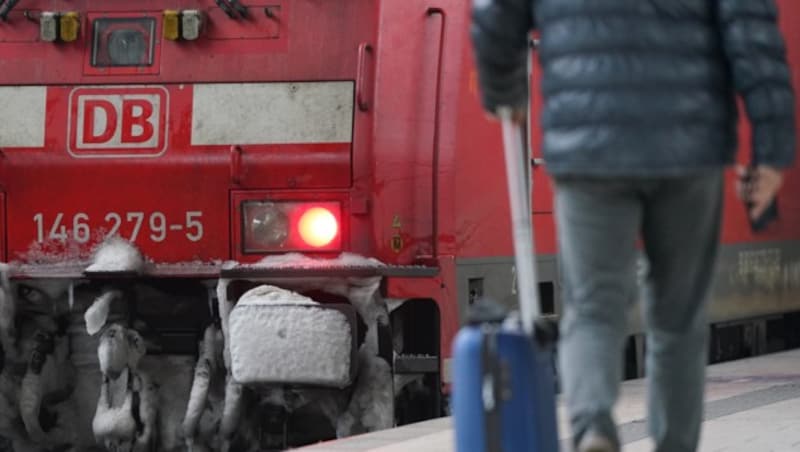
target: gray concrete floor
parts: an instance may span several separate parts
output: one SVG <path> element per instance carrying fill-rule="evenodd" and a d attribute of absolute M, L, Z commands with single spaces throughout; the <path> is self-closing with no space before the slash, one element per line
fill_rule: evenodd
<path fill-rule="evenodd" d="M 800 349 L 750 359 L 709 366 L 706 394 L 706 415 L 700 452 L 800 452 Z M 362 452 L 447 452 L 453 450 L 453 434 L 451 418 L 444 418 L 426 422 L 316 445 L 300 449 L 309 452 Z M 623 383 L 619 402 L 616 407 L 615 412 L 624 444 L 623 452 L 651 452 L 652 444 L 647 436 L 645 417 L 646 380 L 635 380 Z M 569 433 L 565 411 L 559 403 L 559 436 L 562 441 L 562 452 L 570 451 L 564 445 L 568 443 Z"/>

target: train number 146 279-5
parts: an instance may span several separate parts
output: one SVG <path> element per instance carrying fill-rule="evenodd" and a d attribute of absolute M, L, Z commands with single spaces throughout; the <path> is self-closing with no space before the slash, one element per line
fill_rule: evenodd
<path fill-rule="evenodd" d="M 146 238 L 157 243 L 165 241 L 168 237 L 176 234 L 183 235 L 190 241 L 195 242 L 202 240 L 204 234 L 201 211 L 187 211 L 178 222 L 172 222 L 164 213 L 155 211 L 151 213 L 139 212 L 108 212 L 102 219 L 92 218 L 86 213 L 76 213 L 70 218 L 63 213 L 58 213 L 48 216 L 42 213 L 36 213 L 33 217 L 36 229 L 36 237 L 38 242 L 52 241 L 74 241 L 80 243 L 87 243 L 93 238 L 93 231 L 105 232 L 104 236 L 112 236 L 118 234 L 122 236 L 132 242 Z"/>

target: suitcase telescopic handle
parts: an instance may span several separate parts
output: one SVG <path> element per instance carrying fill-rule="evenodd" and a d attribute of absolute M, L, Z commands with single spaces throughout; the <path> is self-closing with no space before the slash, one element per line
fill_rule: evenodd
<path fill-rule="evenodd" d="M 525 144 L 526 129 L 513 121 L 511 108 L 502 108 L 498 112 L 501 121 L 509 197 L 513 239 L 521 320 L 525 333 L 531 336 L 535 334 L 535 323 L 541 315 L 539 298 L 536 262 L 534 255 L 534 231 L 532 225 L 531 193 L 532 183 L 529 153 Z"/>

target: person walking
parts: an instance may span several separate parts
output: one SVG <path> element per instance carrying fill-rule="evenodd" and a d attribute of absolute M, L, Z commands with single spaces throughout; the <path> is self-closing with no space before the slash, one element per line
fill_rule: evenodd
<path fill-rule="evenodd" d="M 642 301 L 647 338 L 646 367 L 649 386 L 648 424 L 657 452 L 696 451 L 701 431 L 708 334 L 707 303 L 719 247 L 725 168 L 735 163 L 737 144 L 737 95 L 742 97 L 752 129 L 752 166 L 740 169 L 739 193 L 748 206 L 748 215 L 755 220 L 767 210 L 783 183 L 783 172 L 795 162 L 795 101 L 783 38 L 777 25 L 778 12 L 774 0 L 473 0 L 471 31 L 483 108 L 492 115 L 500 108 L 512 108 L 518 121 L 524 120 L 529 101 L 528 80 L 529 37 L 534 29 L 539 33 L 538 57 L 542 67 L 540 87 L 545 103 L 541 116 L 545 167 L 553 179 L 564 307 L 560 323 L 559 370 L 575 448 L 582 452 L 612 452 L 622 448 L 611 411 L 617 401 L 628 309 L 640 294 L 636 278 L 637 240 L 641 238 L 648 263 Z"/>

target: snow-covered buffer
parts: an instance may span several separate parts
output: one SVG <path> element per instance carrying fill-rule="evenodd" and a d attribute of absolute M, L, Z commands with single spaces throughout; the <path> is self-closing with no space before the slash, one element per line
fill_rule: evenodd
<path fill-rule="evenodd" d="M 261 285 L 247 292 L 238 301 L 229 318 L 232 375 L 235 381 L 244 384 L 304 384 L 343 388 L 350 384 L 353 376 L 356 340 L 355 332 L 356 324 L 355 313 L 347 306 L 328 306 L 293 292 L 270 285 Z"/>
<path fill-rule="evenodd" d="M 243 385 L 250 396 L 287 414 L 306 410 L 312 405 L 329 420 L 338 437 L 392 427 L 394 419 L 394 388 L 390 364 L 379 355 L 378 327 L 388 325 L 389 313 L 387 305 L 379 295 L 381 277 L 304 277 L 301 272 L 292 277 L 278 278 L 270 276 L 271 270 L 299 269 L 312 270 L 377 268 L 384 265 L 376 260 L 346 253 L 335 259 L 314 259 L 298 254 L 273 256 L 246 267 L 259 270 L 263 277 L 246 281 L 253 287 L 235 299 L 228 299 L 230 280 L 221 279 L 217 289 L 220 317 L 225 345 L 223 355 L 229 374 L 227 385 Z M 322 303 L 302 293 L 324 293 L 347 300 L 347 305 Z M 226 395 L 225 407 L 232 413 L 236 413 Z"/>

